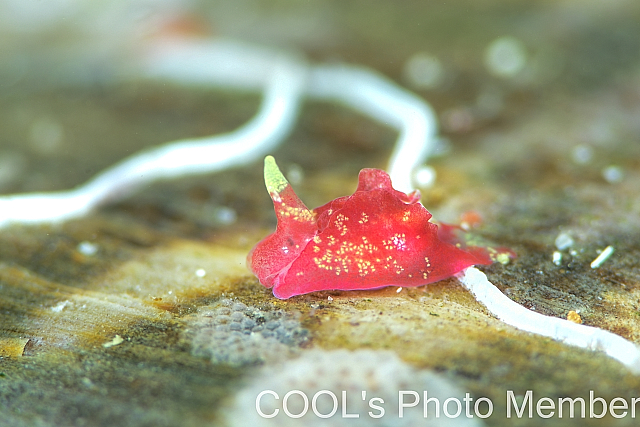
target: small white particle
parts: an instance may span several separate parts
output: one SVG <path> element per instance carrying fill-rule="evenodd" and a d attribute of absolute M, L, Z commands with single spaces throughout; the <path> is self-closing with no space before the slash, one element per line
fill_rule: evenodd
<path fill-rule="evenodd" d="M 404 288 L 400 287 L 395 291 L 398 293 L 400 293 L 403 289 Z"/>
<path fill-rule="evenodd" d="M 622 181 L 624 177 L 624 172 L 622 168 L 614 165 L 606 166 L 602 171 L 602 176 L 608 183 L 613 184 L 618 183 Z"/>
<path fill-rule="evenodd" d="M 328 296 L 328 301 L 333 301 L 333 298 L 330 296 Z"/>
<path fill-rule="evenodd" d="M 444 69 L 438 58 L 423 52 L 418 52 L 411 57 L 404 65 L 404 71 L 405 77 L 411 85 L 417 88 L 426 89 L 433 88 L 439 86 L 442 81 L 445 74 Z"/>
<path fill-rule="evenodd" d="M 124 340 L 121 336 L 117 335 L 116 334 L 112 341 L 105 343 L 102 346 L 106 348 L 107 348 L 121 344 Z"/>
<path fill-rule="evenodd" d="M 519 73 L 525 67 L 527 60 L 527 55 L 526 50 L 522 42 L 516 38 L 507 36 L 496 39 L 489 44 L 485 52 L 485 65 L 490 72 L 496 76 L 501 77 L 512 77 Z"/>
<path fill-rule="evenodd" d="M 557 249 L 561 251 L 570 247 L 574 245 L 574 241 L 569 234 L 565 232 L 561 232 L 556 238 L 555 241 L 555 245 Z"/>
<path fill-rule="evenodd" d="M 558 266 L 561 264 L 562 258 L 562 253 L 558 251 L 554 251 L 553 254 L 553 263 Z"/>
<path fill-rule="evenodd" d="M 195 271 L 196 276 L 201 278 L 206 276 L 206 271 L 203 269 L 199 269 Z"/>
<path fill-rule="evenodd" d="M 217 223 L 221 225 L 229 225 L 235 223 L 237 219 L 237 214 L 235 210 L 229 207 L 221 206 L 216 209 L 214 214 L 214 218 Z"/>
<path fill-rule="evenodd" d="M 436 172 L 434 168 L 429 166 L 422 166 L 417 169 L 414 173 L 414 179 L 416 186 L 424 188 L 428 188 L 434 185 L 436 178 Z"/>
<path fill-rule="evenodd" d="M 84 255 L 88 256 L 92 256 L 96 254 L 98 250 L 98 245 L 87 241 L 83 241 L 79 243 L 77 247 L 77 251 Z"/>
<path fill-rule="evenodd" d="M 593 156 L 593 149 L 588 145 L 583 144 L 579 144 L 573 148 L 572 153 L 572 157 L 574 162 L 578 164 L 587 164 L 592 160 Z"/>
<path fill-rule="evenodd" d="M 599 267 L 613 254 L 614 250 L 613 246 L 609 245 L 591 262 L 590 266 L 594 269 Z"/>
<path fill-rule="evenodd" d="M 51 308 L 52 311 L 58 313 L 62 311 L 69 303 L 70 305 L 70 301 L 66 300 L 65 301 L 58 303 L 56 306 L 52 307 Z"/>

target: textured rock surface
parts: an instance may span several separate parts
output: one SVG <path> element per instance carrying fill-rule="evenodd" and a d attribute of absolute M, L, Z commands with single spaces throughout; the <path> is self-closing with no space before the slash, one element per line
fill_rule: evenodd
<path fill-rule="evenodd" d="M 281 358 L 312 356 L 307 352 L 368 349 L 374 361 L 392 352 L 408 373 L 438 372 L 463 392 L 492 399 L 495 414 L 484 422 L 498 426 L 609 426 L 614 419 L 505 419 L 507 389 L 520 396 L 531 389 L 537 397 L 588 397 L 590 389 L 605 399 L 640 397 L 640 379 L 600 353 L 579 350 L 515 330 L 495 320 L 453 279 L 415 289 L 314 293 L 279 302 L 246 271 L 245 254 L 276 225 L 272 205 L 264 189 L 260 164 L 217 174 L 154 184 L 119 204 L 107 206 L 87 217 L 56 226 L 16 226 L 0 230 L 0 425 L 68 426 L 184 426 L 223 425 L 222 410 Z M 533 310 L 563 318 L 576 311 L 584 324 L 601 327 L 640 344 L 640 238 L 640 179 L 639 2 L 579 2 L 545 3 L 461 0 L 453 3 L 414 2 L 401 6 L 388 1 L 324 2 L 239 2 L 235 8 L 204 2 L 195 9 L 215 34 L 296 47 L 318 62 L 341 60 L 368 66 L 398 81 L 432 102 L 442 122 L 443 155 L 431 161 L 438 177 L 433 187 L 421 189 L 425 204 L 438 220 L 456 223 L 462 214 L 473 209 L 484 219 L 477 232 L 516 251 L 519 257 L 508 265 L 483 268 L 490 280 L 512 299 Z M 4 193 L 69 189 L 137 150 L 173 139 L 226 132 L 245 122 L 257 109 L 258 96 L 147 83 L 114 81 L 108 77 L 131 32 L 118 33 L 111 24 L 119 12 L 130 17 L 118 23 L 139 22 L 140 10 L 120 11 L 78 1 L 82 14 L 42 27 L 10 25 L 0 9 L 0 79 L 0 190 Z M 361 167 L 385 167 L 395 133 L 339 106 L 306 103 L 293 134 L 275 153 L 285 174 L 297 172 L 299 196 L 312 207 L 353 192 Z M 485 64 L 485 49 L 506 34 L 519 40 L 527 62 L 523 72 L 510 78 L 496 77 Z M 415 58 L 436 57 L 443 71 L 438 86 L 426 88 L 407 76 L 406 67 Z M 229 334 L 221 339 L 207 313 L 228 316 Z M 285 331 L 266 337 L 256 329 L 260 316 Z M 589 266 L 599 252 L 611 244 L 616 252 L 596 270 Z M 561 233 L 570 235 L 575 244 L 559 250 L 554 242 Z M 638 421 L 626 417 L 615 425 L 635 426 Z M 380 389 L 387 396 L 397 392 L 395 384 Z M 24 14 L 24 19 L 42 20 L 45 15 Z M 555 264 L 554 250 L 563 256 Z"/>
<path fill-rule="evenodd" d="M 188 338 L 191 342 L 192 355 L 209 358 L 212 363 L 225 363 L 236 366 L 247 364 L 273 362 L 290 358 L 299 351 L 299 346 L 307 342 L 309 331 L 301 328 L 298 320 L 281 310 L 264 311 L 229 299 L 223 299 L 214 305 L 200 307 L 196 315 L 185 318 L 189 328 L 186 332 Z"/>

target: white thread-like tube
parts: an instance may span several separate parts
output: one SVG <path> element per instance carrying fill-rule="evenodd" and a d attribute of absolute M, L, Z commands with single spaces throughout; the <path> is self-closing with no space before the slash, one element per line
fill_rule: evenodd
<path fill-rule="evenodd" d="M 473 266 L 456 275 L 458 279 L 495 317 L 502 321 L 521 330 L 552 338 L 566 344 L 596 351 L 601 351 L 624 364 L 635 374 L 640 374 L 640 346 L 613 333 L 597 328 L 579 324 L 566 320 L 537 313 L 527 309 L 510 299 L 488 280 L 485 274 Z"/>
<path fill-rule="evenodd" d="M 237 130 L 226 134 L 203 138 L 180 140 L 136 154 L 107 169 L 83 185 L 68 191 L 0 196 L 0 227 L 13 223 L 35 223 L 58 222 L 82 216 L 100 204 L 119 199 L 131 193 L 141 186 L 156 180 L 188 175 L 213 172 L 252 162 L 264 156 L 286 137 L 294 125 L 307 76 L 307 69 L 305 64 L 292 57 L 282 56 L 272 58 L 263 100 L 259 111 L 253 119 Z M 263 79 L 265 70 L 257 70 Z"/>

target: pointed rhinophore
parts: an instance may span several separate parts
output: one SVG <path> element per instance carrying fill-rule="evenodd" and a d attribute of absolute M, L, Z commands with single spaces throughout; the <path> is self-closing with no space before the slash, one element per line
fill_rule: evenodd
<path fill-rule="evenodd" d="M 273 202 L 277 221 L 277 230 L 257 244 L 248 255 L 247 262 L 249 267 L 265 286 L 270 287 L 277 285 L 282 279 L 292 262 L 297 259 L 307 244 L 317 233 L 317 227 L 314 213 L 308 209 L 295 193 L 291 186 L 281 172 L 272 156 L 266 156 L 264 166 L 264 175 L 266 187 Z"/>
<path fill-rule="evenodd" d="M 277 165 L 273 156 L 266 156 L 264 162 L 264 178 L 267 189 L 269 193 L 281 193 L 284 189 L 289 183 L 283 175 Z"/>

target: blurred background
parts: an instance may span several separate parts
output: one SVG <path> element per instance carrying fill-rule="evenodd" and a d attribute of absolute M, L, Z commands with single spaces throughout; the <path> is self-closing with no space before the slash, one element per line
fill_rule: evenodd
<path fill-rule="evenodd" d="M 343 62 L 371 67 L 424 97 L 437 111 L 445 138 L 457 147 L 482 142 L 503 147 L 490 139 L 508 136 L 514 142 L 496 155 L 496 166 L 523 158 L 517 154 L 533 150 L 535 156 L 584 164 L 615 152 L 627 158 L 624 146 L 638 142 L 638 93 L 640 38 L 638 2 L 621 0 L 607 2 L 566 0 L 549 2 L 501 1 L 407 2 L 363 1 L 340 2 L 166 0 L 98 3 L 78 0 L 33 1 L 3 0 L 0 4 L 0 76 L 2 83 L 0 149 L 0 189 L 4 192 L 44 190 L 74 186 L 119 159 L 144 147 L 179 138 L 212 134 L 235 128 L 255 111 L 257 97 L 228 96 L 181 89 L 174 85 L 155 86 L 120 77 L 154 39 L 173 32 L 214 38 L 223 37 L 299 51 L 315 62 Z M 318 112 L 302 116 L 299 132 L 322 133 L 333 127 L 343 133 L 339 141 L 321 143 L 318 162 L 295 159 L 304 168 L 323 168 L 338 146 L 359 156 L 391 143 L 392 133 L 377 139 L 375 125 L 348 126 L 349 112 L 326 108 Z"/>

